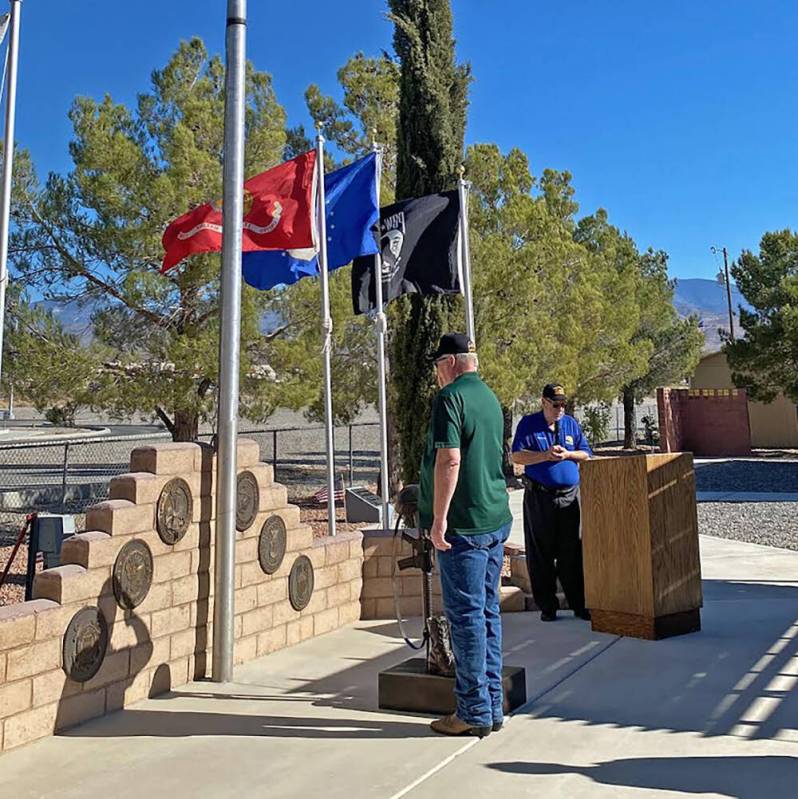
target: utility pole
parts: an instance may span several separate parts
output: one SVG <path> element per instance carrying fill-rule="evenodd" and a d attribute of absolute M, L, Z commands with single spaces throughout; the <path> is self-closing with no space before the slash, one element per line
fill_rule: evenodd
<path fill-rule="evenodd" d="M 21 0 L 10 0 L 10 25 L 7 57 L 8 71 L 8 91 L 6 99 L 2 184 L 0 191 L 0 378 L 2 378 L 3 354 L 3 337 L 5 318 L 6 290 L 8 281 L 8 271 L 7 266 L 13 165 L 16 98 Z"/>
<path fill-rule="evenodd" d="M 733 343 L 735 339 L 734 326 L 734 319 L 732 306 L 732 302 L 729 270 L 727 248 L 724 246 L 722 250 L 724 260 L 725 280 L 729 318 L 730 330 L 730 339 Z"/>

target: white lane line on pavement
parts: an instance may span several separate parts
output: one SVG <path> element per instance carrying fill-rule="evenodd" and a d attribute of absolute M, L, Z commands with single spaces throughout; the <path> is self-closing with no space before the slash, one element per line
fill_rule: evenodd
<path fill-rule="evenodd" d="M 459 756 L 463 754 L 479 742 L 480 738 L 474 737 L 461 748 L 430 769 L 403 789 L 391 796 L 390 799 L 400 799 L 436 773 L 452 762 Z"/>

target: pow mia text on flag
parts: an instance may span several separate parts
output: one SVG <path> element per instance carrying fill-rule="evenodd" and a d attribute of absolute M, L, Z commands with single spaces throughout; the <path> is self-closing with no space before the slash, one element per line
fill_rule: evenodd
<path fill-rule="evenodd" d="M 452 191 L 399 202 L 381 209 L 379 228 L 380 260 L 384 302 L 388 302 L 405 293 L 437 294 L 461 292 L 457 250 L 460 208 L 458 191 Z M 374 257 L 355 258 L 352 270 L 352 294 L 355 313 L 366 313 L 376 307 L 374 283 Z"/>

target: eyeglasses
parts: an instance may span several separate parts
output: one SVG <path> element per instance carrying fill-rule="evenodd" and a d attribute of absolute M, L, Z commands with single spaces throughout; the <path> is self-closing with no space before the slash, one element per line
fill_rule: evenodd
<path fill-rule="evenodd" d="M 554 401 L 550 399 L 545 398 L 548 403 L 555 409 L 564 409 L 566 406 L 566 402 L 562 401 Z"/>

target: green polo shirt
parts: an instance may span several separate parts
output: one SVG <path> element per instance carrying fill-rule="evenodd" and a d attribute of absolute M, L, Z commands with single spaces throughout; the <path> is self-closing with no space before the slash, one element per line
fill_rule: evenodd
<path fill-rule="evenodd" d="M 440 390 L 434 400 L 420 476 L 419 514 L 421 527 L 429 529 L 433 520 L 434 470 L 436 451 L 442 448 L 460 448 L 461 460 L 457 486 L 451 502 L 447 518 L 448 532 L 464 535 L 472 535 L 495 531 L 512 520 L 505 479 L 502 471 L 503 449 L 503 415 L 497 398 L 476 372 L 468 372 L 458 376 L 452 383 Z"/>

